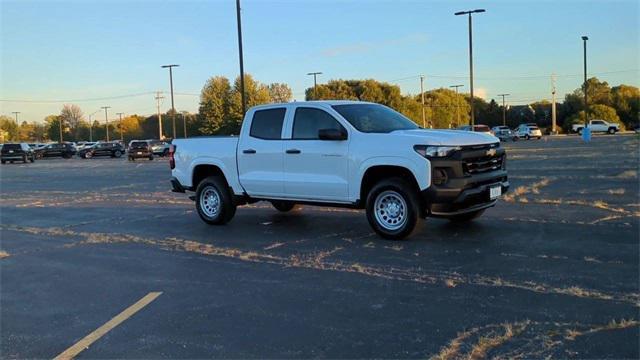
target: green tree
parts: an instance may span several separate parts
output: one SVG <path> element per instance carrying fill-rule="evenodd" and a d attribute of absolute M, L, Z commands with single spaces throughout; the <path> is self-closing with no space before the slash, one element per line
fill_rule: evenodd
<path fill-rule="evenodd" d="M 637 126 L 640 121 L 640 91 L 637 87 L 626 85 L 620 85 L 612 88 L 612 104 L 616 111 L 621 121 L 624 123 L 625 127 L 630 128 Z"/>
<path fill-rule="evenodd" d="M 223 128 L 228 121 L 228 117 L 231 98 L 231 87 L 229 81 L 226 77 L 218 76 L 208 79 L 201 91 L 199 113 L 199 131 L 205 134 L 218 134 Z"/>

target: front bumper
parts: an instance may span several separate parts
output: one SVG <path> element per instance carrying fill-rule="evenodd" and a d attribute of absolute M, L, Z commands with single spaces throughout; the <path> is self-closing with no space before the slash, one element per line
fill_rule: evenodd
<path fill-rule="evenodd" d="M 432 185 L 421 193 L 426 208 L 425 215 L 437 217 L 447 217 L 484 209 L 495 205 L 497 199 L 491 199 L 489 193 L 491 187 L 500 186 L 502 194 L 506 193 L 510 188 L 506 168 L 506 154 L 504 150 L 499 148 L 495 149 L 482 147 L 475 148 L 464 149 L 447 158 L 441 159 L 431 159 Z"/>

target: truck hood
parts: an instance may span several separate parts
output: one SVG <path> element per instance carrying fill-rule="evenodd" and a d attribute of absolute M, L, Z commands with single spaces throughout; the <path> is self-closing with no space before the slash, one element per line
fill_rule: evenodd
<path fill-rule="evenodd" d="M 412 130 L 399 130 L 392 132 L 392 134 L 402 136 L 412 139 L 415 144 L 433 145 L 460 146 L 488 144 L 499 142 L 498 138 L 492 135 L 485 133 L 474 132 L 459 130 L 441 130 L 419 129 Z"/>

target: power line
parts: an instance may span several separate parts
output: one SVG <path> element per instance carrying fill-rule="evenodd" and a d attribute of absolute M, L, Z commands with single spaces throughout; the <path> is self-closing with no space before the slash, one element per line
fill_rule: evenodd
<path fill-rule="evenodd" d="M 130 94 L 105 97 L 95 98 L 79 99 L 57 100 L 35 100 L 13 99 L 0 99 L 0 102 L 9 102 L 32 103 L 58 103 L 85 102 L 107 100 L 136 97 L 152 94 L 155 92 L 144 92 L 142 93 Z"/>

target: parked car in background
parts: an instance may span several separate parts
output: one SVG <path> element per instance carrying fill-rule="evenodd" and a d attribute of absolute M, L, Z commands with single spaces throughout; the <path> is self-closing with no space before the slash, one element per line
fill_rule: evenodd
<path fill-rule="evenodd" d="M 523 138 L 527 140 L 533 138 L 542 139 L 542 132 L 536 124 L 532 123 L 526 123 L 524 124 L 520 124 L 516 130 L 515 129 L 516 134 L 519 138 Z"/>
<path fill-rule="evenodd" d="M 35 150 L 36 158 L 40 159 L 44 158 L 57 157 L 61 157 L 66 159 L 70 158 L 77 153 L 75 146 L 71 143 L 53 143 L 37 149 Z"/>
<path fill-rule="evenodd" d="M 35 154 L 32 148 L 26 143 L 8 143 L 3 145 L 0 151 L 0 159 L 2 164 L 5 164 L 8 160 L 11 164 L 15 161 L 22 161 L 23 163 L 27 163 L 27 161 L 34 162 L 35 160 Z"/>
<path fill-rule="evenodd" d="M 494 135 L 494 136 L 498 137 L 501 141 L 517 141 L 518 137 L 516 133 L 508 127 L 506 126 L 496 126 L 491 129 Z"/>
<path fill-rule="evenodd" d="M 620 131 L 620 127 L 618 124 L 614 123 L 607 122 L 603 120 L 596 120 L 590 120 L 588 126 L 592 133 L 599 132 L 605 132 L 610 134 L 614 134 Z M 572 131 L 581 134 L 584 127 L 583 123 L 579 124 L 572 124 Z"/>
<path fill-rule="evenodd" d="M 128 161 L 134 161 L 138 158 L 146 158 L 153 161 L 153 154 L 152 147 L 149 140 L 135 140 L 130 142 L 128 150 Z"/>
<path fill-rule="evenodd" d="M 156 140 L 148 140 L 152 148 L 153 155 L 157 155 L 163 157 L 168 155 L 170 146 L 172 144 L 168 141 Z"/>
<path fill-rule="evenodd" d="M 110 142 L 108 143 L 104 142 L 99 142 L 91 146 L 86 147 L 77 152 L 79 157 L 87 159 L 98 156 L 108 156 L 118 158 L 122 156 L 125 152 L 125 149 L 118 143 L 114 143 Z"/>
<path fill-rule="evenodd" d="M 487 133 L 494 135 L 493 134 L 492 130 L 486 125 L 480 124 L 475 124 L 474 127 L 474 132 Z M 457 128 L 458 130 L 471 131 L 471 126 L 469 125 L 465 125 Z"/>

